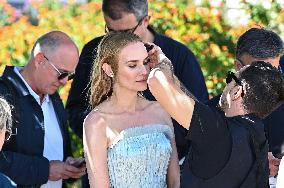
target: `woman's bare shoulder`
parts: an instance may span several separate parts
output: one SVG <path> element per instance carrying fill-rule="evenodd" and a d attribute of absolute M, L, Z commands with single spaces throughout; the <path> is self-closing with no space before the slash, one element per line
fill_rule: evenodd
<path fill-rule="evenodd" d="M 96 110 L 92 110 L 85 119 L 83 126 L 83 142 L 84 148 L 86 153 L 90 152 L 90 148 L 96 148 L 93 151 L 105 149 L 107 148 L 108 139 L 107 134 L 107 124 L 104 117 Z"/>
<path fill-rule="evenodd" d="M 105 130 L 107 126 L 105 119 L 99 111 L 98 109 L 93 109 L 87 116 L 84 121 L 84 123 L 83 125 L 85 130 L 88 131 L 105 131 Z"/>

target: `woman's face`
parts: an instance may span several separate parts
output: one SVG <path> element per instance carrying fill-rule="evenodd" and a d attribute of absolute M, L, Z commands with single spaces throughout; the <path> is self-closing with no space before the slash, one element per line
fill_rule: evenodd
<path fill-rule="evenodd" d="M 119 59 L 118 68 L 115 85 L 120 87 L 137 92 L 139 91 L 143 91 L 147 89 L 147 78 L 150 71 L 150 68 L 148 64 L 148 54 L 144 45 L 142 42 L 133 42 L 135 43 L 131 43 L 122 49 L 120 54 L 119 55 Z"/>

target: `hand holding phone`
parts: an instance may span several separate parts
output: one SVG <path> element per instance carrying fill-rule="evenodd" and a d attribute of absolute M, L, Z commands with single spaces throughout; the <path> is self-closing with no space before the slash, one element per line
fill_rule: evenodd
<path fill-rule="evenodd" d="M 74 164 L 73 162 L 73 166 L 77 167 L 78 168 L 82 167 L 83 166 L 86 164 L 85 159 L 86 158 L 76 158 L 78 159 L 74 159 L 76 160 Z"/>
<path fill-rule="evenodd" d="M 70 157 L 66 162 L 70 165 L 75 166 L 73 167 L 79 168 L 83 167 L 86 163 L 85 160 L 86 159 L 82 157 L 78 158 L 72 158 Z"/>

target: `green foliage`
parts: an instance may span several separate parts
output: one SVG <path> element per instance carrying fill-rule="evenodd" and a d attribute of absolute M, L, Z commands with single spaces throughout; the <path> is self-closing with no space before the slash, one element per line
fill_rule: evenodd
<path fill-rule="evenodd" d="M 149 0 L 149 13 L 152 18 L 151 25 L 159 32 L 167 35 L 187 45 L 194 53 L 197 57 L 201 65 L 209 93 L 213 96 L 221 92 L 224 86 L 224 78 L 227 71 L 233 68 L 235 45 L 238 37 L 246 30 L 250 27 L 259 25 L 271 28 L 280 34 L 283 32 L 284 16 L 283 8 L 273 0 L 270 8 L 264 7 L 260 0 L 255 4 L 251 4 L 243 0 L 239 5 L 251 18 L 246 26 L 231 24 L 230 21 L 226 16 L 227 7 L 225 5 L 225 0 L 217 7 L 213 7 L 208 0 L 203 0 L 201 5 L 195 6 L 193 0 Z M 4 69 L 5 65 L 25 65 L 28 59 L 32 46 L 37 38 L 44 33 L 53 30 L 61 30 L 69 34 L 74 40 L 80 50 L 89 41 L 93 38 L 104 34 L 104 23 L 101 8 L 101 0 L 90 0 L 88 4 L 79 5 L 74 3 L 70 3 L 63 5 L 54 0 L 45 0 L 41 3 L 31 1 L 32 5 L 27 13 L 28 16 L 17 17 L 16 10 L 4 2 L 0 0 L 0 39 L 1 43 L 0 60 L 0 74 Z M 82 156 L 82 141 L 70 130 L 72 142 L 72 147 L 75 156 Z M 71 82 L 64 87 L 60 88 L 59 92 L 64 102 L 66 101 Z"/>

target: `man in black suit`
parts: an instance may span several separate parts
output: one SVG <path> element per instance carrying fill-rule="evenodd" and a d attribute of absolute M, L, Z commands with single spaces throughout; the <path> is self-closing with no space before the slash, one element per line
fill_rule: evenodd
<path fill-rule="evenodd" d="M 28 63 L 25 67 L 15 67 L 7 66 L 0 80 L 0 94 L 14 107 L 13 116 L 12 136 L 9 142 L 5 143 L 0 158 L 0 172 L 12 179 L 17 185 L 17 187 L 28 187 L 33 188 L 45 187 L 62 188 L 62 179 L 79 178 L 85 174 L 85 166 L 78 168 L 74 166 L 78 160 L 71 157 L 71 152 L 70 143 L 67 126 L 67 119 L 62 102 L 57 92 L 58 87 L 66 84 L 68 80 L 72 78 L 79 58 L 77 47 L 68 35 L 59 31 L 53 31 L 43 35 L 36 41 L 31 53 Z"/>

